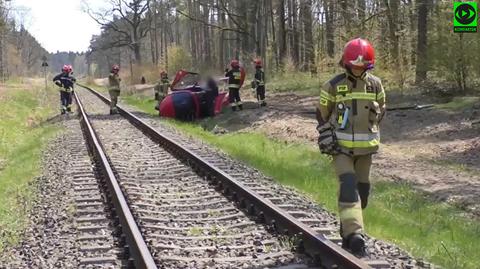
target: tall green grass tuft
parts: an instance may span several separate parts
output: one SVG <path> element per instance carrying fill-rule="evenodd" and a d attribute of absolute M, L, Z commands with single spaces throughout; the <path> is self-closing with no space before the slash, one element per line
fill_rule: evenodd
<path fill-rule="evenodd" d="M 57 109 L 45 100 L 57 100 L 56 91 L 52 90 L 46 93 L 39 87 L 31 88 L 31 86 L 9 83 L 0 92 L 0 252 L 6 245 L 18 242 L 19 236 L 28 218 L 27 213 L 30 205 L 34 198 L 33 189 L 29 184 L 40 172 L 41 151 L 47 142 L 56 132 L 57 128 L 43 122 Z"/>

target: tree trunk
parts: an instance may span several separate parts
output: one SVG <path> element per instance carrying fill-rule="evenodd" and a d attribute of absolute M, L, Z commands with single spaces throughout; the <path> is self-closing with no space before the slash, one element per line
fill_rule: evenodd
<path fill-rule="evenodd" d="M 153 6 L 153 36 L 154 42 L 153 40 L 154 48 L 154 55 L 155 60 L 154 64 L 158 66 L 159 61 L 159 57 L 158 38 L 158 28 L 157 30 L 158 22 L 157 15 L 159 14 L 158 9 L 157 0 L 152 0 Z"/>
<path fill-rule="evenodd" d="M 428 4 L 424 1 L 417 1 L 418 9 L 418 15 L 417 38 L 417 58 L 416 73 L 416 77 L 415 82 L 419 83 L 423 81 L 427 78 L 428 61 L 427 56 L 427 34 L 428 26 L 427 28 L 428 18 Z"/>
<path fill-rule="evenodd" d="M 296 0 L 292 0 L 292 28 L 293 45 L 292 48 L 292 57 L 295 67 L 298 67 L 299 63 L 299 36 L 298 25 L 297 4 Z"/>
<path fill-rule="evenodd" d="M 357 0 L 358 10 L 358 15 L 360 27 L 360 31 L 359 35 L 363 37 L 365 34 L 365 23 L 366 5 L 365 0 Z"/>
<path fill-rule="evenodd" d="M 353 30 L 352 28 L 351 30 L 351 18 L 352 14 L 349 12 L 351 9 L 350 4 L 351 6 L 351 0 L 350 1 L 346 0 L 341 0 L 339 1 L 340 7 L 340 13 L 343 18 L 343 22 L 346 35 L 347 38 L 351 38 L 351 34 Z"/>
<path fill-rule="evenodd" d="M 3 28 L 1 24 L 0 27 L 0 78 L 2 82 L 5 81 L 4 63 L 4 56 L 3 58 L 4 52 L 4 45 L 5 41 L 4 39 Z M 4 19 L 2 18 L 0 18 L 0 19 Z"/>
<path fill-rule="evenodd" d="M 334 57 L 335 51 L 334 30 L 334 21 L 335 15 L 334 17 L 335 12 L 334 5 L 331 0 L 325 0 L 324 2 L 325 14 L 325 21 L 326 27 L 325 25 L 326 37 L 326 45 L 327 55 L 332 58 Z"/>
<path fill-rule="evenodd" d="M 411 49 L 410 58 L 410 64 L 413 66 L 417 65 L 416 64 L 416 52 L 415 54 L 416 48 L 416 39 L 414 34 L 416 29 L 417 24 L 416 22 L 416 18 L 415 14 L 416 14 L 415 6 L 412 0 L 409 0 L 408 5 L 409 3 L 409 15 L 410 23 L 409 21 L 410 35 L 410 51 Z M 440 32 L 439 35 L 441 34 Z"/>
<path fill-rule="evenodd" d="M 139 65 L 142 63 L 141 50 L 140 44 L 138 42 L 140 41 L 138 41 L 133 44 L 133 50 L 135 59 L 135 63 Z"/>
<path fill-rule="evenodd" d="M 283 68 L 284 62 L 286 55 L 286 41 L 285 20 L 285 4 L 284 0 L 275 0 L 276 5 L 277 25 L 277 31 L 278 31 L 277 35 L 278 57 L 278 61 L 281 68 Z"/>
<path fill-rule="evenodd" d="M 313 38 L 312 26 L 313 22 L 312 15 L 312 0 L 305 0 L 301 2 L 301 15 L 303 27 L 304 35 L 304 41 L 305 61 L 305 65 L 302 71 L 309 71 L 314 73 L 315 67 L 315 56 Z"/>
<path fill-rule="evenodd" d="M 197 63 L 197 51 L 196 32 L 196 25 L 197 25 L 194 21 L 190 20 L 189 20 L 190 40 L 190 50 L 195 67 Z M 194 3 L 192 3 L 192 0 L 188 0 L 187 3 L 188 12 L 190 15 L 195 17 L 194 12 L 194 6 L 193 8 Z"/>
<path fill-rule="evenodd" d="M 383 0 L 386 7 L 388 20 L 389 30 L 389 37 L 391 60 L 393 62 L 393 66 L 396 66 L 399 62 L 399 38 L 397 34 L 398 16 L 399 0 Z"/>
<path fill-rule="evenodd" d="M 272 2 L 274 0 L 269 0 L 270 14 L 271 19 L 272 37 L 272 45 L 274 53 L 275 65 L 276 69 L 279 69 L 279 65 L 280 65 L 277 47 L 276 36 L 276 30 L 274 20 L 275 22 L 274 15 L 274 10 Z"/>
<path fill-rule="evenodd" d="M 219 35 L 218 46 L 219 49 L 218 66 L 219 69 L 224 68 L 226 62 L 225 61 L 225 50 L 224 52 L 225 46 L 225 31 L 221 30 Z M 221 27 L 225 27 L 226 25 L 225 12 L 221 9 L 219 9 L 219 22 Z M 219 2 L 222 0 L 217 0 L 217 6 L 221 4 Z"/>

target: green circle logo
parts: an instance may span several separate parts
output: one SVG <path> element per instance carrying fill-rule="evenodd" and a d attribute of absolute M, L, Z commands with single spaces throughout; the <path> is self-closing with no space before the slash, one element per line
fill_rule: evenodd
<path fill-rule="evenodd" d="M 453 7 L 453 29 L 455 33 L 476 33 L 477 31 L 478 20 L 478 16 L 477 9 L 478 11 L 478 6 L 477 2 L 463 2 L 455 1 Z"/>
<path fill-rule="evenodd" d="M 460 4 L 455 10 L 455 19 L 460 23 L 464 25 L 468 25 L 472 23 L 476 18 L 476 11 L 471 5 L 467 4 Z"/>

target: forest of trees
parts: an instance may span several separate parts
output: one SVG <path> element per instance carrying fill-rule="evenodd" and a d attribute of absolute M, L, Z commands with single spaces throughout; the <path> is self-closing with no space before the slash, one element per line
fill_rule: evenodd
<path fill-rule="evenodd" d="M 452 29 L 452 2 L 444 0 L 226 0 L 128 0 L 116 1 L 106 0 L 111 7 L 104 10 L 93 10 L 86 4 L 85 9 L 102 27 L 102 34 L 93 38 L 91 42 L 91 50 L 87 55 L 90 71 L 97 76 L 105 76 L 111 63 L 119 63 L 133 75 L 137 76 L 147 67 L 166 68 L 171 74 L 181 67 L 202 70 L 213 67 L 220 73 L 232 58 L 239 58 L 246 66 L 250 66 L 253 59 L 259 57 L 263 59 L 270 75 L 284 72 L 305 71 L 313 73 L 331 71 L 336 68 L 344 43 L 353 37 L 362 37 L 371 41 L 377 49 L 377 72 L 391 73 L 394 84 L 402 87 L 407 83 L 421 82 L 425 79 L 454 82 L 462 90 L 474 83 L 473 78 L 480 75 L 480 57 L 478 53 L 469 53 L 480 49 L 480 39 L 477 34 L 455 34 Z"/>
<path fill-rule="evenodd" d="M 0 79 L 3 81 L 11 77 L 22 76 L 31 76 L 41 74 L 42 70 L 41 63 L 44 56 L 48 54 L 47 52 L 27 30 L 21 25 L 17 25 L 14 19 L 11 18 L 9 8 L 5 5 L 4 1 L 0 0 Z"/>
<path fill-rule="evenodd" d="M 69 52 L 64 52 L 48 53 L 42 46 L 25 28 L 23 24 L 17 23 L 13 14 L 14 10 L 5 3 L 5 1 L 0 0 L 0 80 L 4 81 L 9 78 L 27 76 L 43 76 L 42 62 L 46 58 L 49 65 L 47 70 L 48 74 L 58 73 L 64 64 L 69 64 L 73 65 L 75 74 L 82 76 L 87 74 L 87 69 L 85 53 Z M 22 16 L 26 16 L 24 13 Z"/>

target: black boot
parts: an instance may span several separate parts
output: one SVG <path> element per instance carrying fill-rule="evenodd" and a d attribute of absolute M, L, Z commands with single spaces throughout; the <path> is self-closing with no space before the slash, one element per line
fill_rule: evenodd
<path fill-rule="evenodd" d="M 267 106 L 267 104 L 264 100 L 261 104 L 261 106 L 264 106 L 262 107 Z"/>
<path fill-rule="evenodd" d="M 362 257 L 368 256 L 368 254 L 366 246 L 366 241 L 363 235 L 361 234 L 356 233 L 351 235 L 346 239 L 342 239 L 342 246 L 344 249 L 348 249 L 353 254 L 357 256 Z"/>
<path fill-rule="evenodd" d="M 367 207 L 368 203 L 368 199 L 370 192 L 370 183 L 363 183 L 359 182 L 357 185 L 358 190 L 361 202 L 361 208 L 364 209 Z"/>
<path fill-rule="evenodd" d="M 239 109 L 239 110 L 243 110 L 243 105 L 241 104 L 242 105 L 238 105 Z"/>

